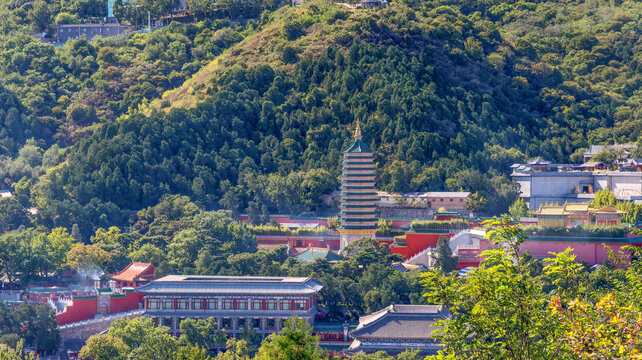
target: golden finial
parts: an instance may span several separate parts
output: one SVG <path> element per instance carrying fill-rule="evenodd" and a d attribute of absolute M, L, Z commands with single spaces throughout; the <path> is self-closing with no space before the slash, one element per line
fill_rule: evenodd
<path fill-rule="evenodd" d="M 361 130 L 360 125 L 360 123 L 358 119 L 357 122 L 355 132 L 355 136 L 354 136 L 356 140 L 361 140 L 362 138 Z"/>

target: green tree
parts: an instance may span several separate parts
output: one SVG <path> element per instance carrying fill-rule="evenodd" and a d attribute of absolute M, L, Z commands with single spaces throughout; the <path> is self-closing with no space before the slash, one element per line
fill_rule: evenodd
<path fill-rule="evenodd" d="M 380 351 L 370 354 L 360 353 L 356 354 L 353 356 L 351 356 L 351 359 L 360 360 L 391 360 L 395 359 L 393 357 L 388 355 L 385 351 Z"/>
<path fill-rule="evenodd" d="M 47 305 L 40 305 L 32 306 L 25 301 L 19 306 L 19 317 L 20 321 L 23 326 L 23 336 L 26 345 L 32 347 L 38 351 L 47 354 L 53 354 L 59 348 L 60 342 L 60 336 L 54 310 Z"/>
<path fill-rule="evenodd" d="M 517 221 L 523 217 L 524 217 L 528 216 L 530 212 L 529 211 L 527 206 L 523 198 L 519 197 L 509 208 L 509 213 L 512 218 L 513 219 Z"/>
<path fill-rule="evenodd" d="M 147 337 L 154 331 L 155 326 L 152 318 L 145 318 L 139 317 L 132 319 L 117 319 L 113 322 L 108 330 L 108 334 L 123 341 L 125 345 L 132 349 L 136 348 L 146 341 Z"/>
<path fill-rule="evenodd" d="M 85 344 L 81 349 L 79 356 L 84 359 L 99 360 L 126 360 L 131 349 L 118 337 L 107 334 L 97 334 L 89 337 Z"/>
<path fill-rule="evenodd" d="M 27 212 L 15 197 L 9 197 L 7 198 L 0 198 L 0 229 L 4 232 L 16 229 L 20 226 L 29 224 L 29 219 L 27 216 Z"/>
<path fill-rule="evenodd" d="M 530 276 L 527 268 L 518 261 L 521 257 L 519 247 L 527 238 L 523 229 L 511 225 L 508 217 L 490 221 L 485 224 L 494 227 L 487 234 L 487 238 L 499 248 L 485 251 L 481 254 L 484 258 L 479 268 L 464 278 L 435 271 L 429 271 L 422 275 L 422 283 L 426 288 L 425 296 L 429 302 L 445 306 L 452 314 L 452 319 L 443 322 L 444 326 L 442 340 L 447 347 L 436 356 L 428 357 L 432 359 L 524 359 L 559 358 L 562 350 L 566 349 L 566 344 L 555 342 L 560 327 L 558 320 L 550 318 L 546 299 L 536 281 Z"/>
<path fill-rule="evenodd" d="M 26 354 L 24 348 L 24 342 L 20 341 L 18 345 L 14 348 L 9 346 L 5 344 L 0 344 L 0 360 L 37 360 L 40 358 L 32 352 Z"/>
<path fill-rule="evenodd" d="M 219 331 L 217 325 L 215 318 L 199 319 L 192 319 L 188 318 L 181 321 L 179 326 L 181 333 L 180 342 L 184 344 L 198 344 L 204 346 L 209 352 L 225 344 L 226 338 L 224 332 Z"/>
<path fill-rule="evenodd" d="M 96 269 L 100 270 L 106 268 L 111 260 L 111 255 L 107 252 L 95 245 L 78 244 L 73 246 L 67 254 L 67 262 L 71 268 L 90 269 Z"/>
<path fill-rule="evenodd" d="M 0 302 L 0 335 L 14 334 L 20 332 L 20 324 L 16 316 L 15 311 L 4 302 Z"/>
<path fill-rule="evenodd" d="M 44 1 L 35 1 L 32 6 L 28 13 L 28 18 L 33 25 L 37 31 L 42 31 L 46 29 L 51 23 L 51 16 L 52 16 L 47 3 Z"/>
<path fill-rule="evenodd" d="M 143 262 L 149 262 L 157 266 L 161 264 L 166 261 L 166 256 L 164 250 L 158 247 L 153 244 L 148 243 L 143 245 L 137 250 L 130 252 L 128 256 L 132 261 Z"/>
<path fill-rule="evenodd" d="M 183 346 L 179 347 L 176 356 L 175 360 L 213 360 L 209 353 L 206 349 L 197 345 L 191 345 L 189 346 Z"/>
<path fill-rule="evenodd" d="M 226 350 L 220 353 L 216 356 L 215 360 L 248 360 L 250 359 L 248 351 L 247 344 L 245 340 L 239 340 L 232 338 L 227 340 L 225 348 Z"/>
<path fill-rule="evenodd" d="M 145 339 L 141 345 L 133 350 L 127 358 L 131 360 L 146 360 L 150 359 L 159 360 L 175 360 L 179 346 L 178 341 L 175 337 L 169 334 L 167 327 L 155 327 L 150 333 L 146 335 Z"/>
<path fill-rule="evenodd" d="M 483 211 L 485 210 L 488 203 L 487 199 L 479 194 L 479 192 L 474 192 L 467 201 L 466 206 L 466 208 L 474 212 L 478 212 Z"/>
<path fill-rule="evenodd" d="M 458 261 L 458 257 L 452 255 L 452 251 L 449 245 L 449 240 L 446 236 L 441 236 L 437 242 L 435 258 L 434 267 L 441 270 L 443 273 L 447 274 L 451 272 L 457 268 Z"/>
<path fill-rule="evenodd" d="M 259 350 L 255 359 L 260 360 L 269 360 L 277 358 L 291 360 L 303 360 L 320 359 L 324 357 L 323 351 L 319 347 L 317 337 L 312 335 L 312 327 L 302 319 L 295 316 L 291 319 L 284 322 L 282 331 L 278 334 L 270 334 Z"/>
<path fill-rule="evenodd" d="M 0 235 L 0 257 L 0 268 L 7 278 L 10 283 L 13 283 L 19 273 L 24 273 L 26 269 L 25 267 L 29 259 L 29 246 L 27 241 L 23 235 L 22 237 L 20 232 L 14 231 Z"/>
<path fill-rule="evenodd" d="M 589 207 L 599 208 L 607 206 L 611 206 L 616 205 L 616 201 L 615 196 L 610 189 L 606 188 L 598 191 L 595 195 L 595 198 L 589 202 Z"/>
<path fill-rule="evenodd" d="M 245 341 L 246 347 L 247 355 L 253 357 L 261 346 L 261 336 L 246 322 L 242 328 L 242 331 L 239 337 L 240 341 Z"/>

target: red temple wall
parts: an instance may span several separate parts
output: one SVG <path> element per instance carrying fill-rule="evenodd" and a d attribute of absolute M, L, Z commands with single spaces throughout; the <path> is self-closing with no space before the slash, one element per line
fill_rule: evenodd
<path fill-rule="evenodd" d="M 143 294 L 135 292 L 126 292 L 124 296 L 112 296 L 110 299 L 110 313 L 115 313 L 128 311 L 138 309 L 139 307 L 139 303 L 142 303 L 143 299 Z"/>
<path fill-rule="evenodd" d="M 67 306 L 64 312 L 56 315 L 56 320 L 59 325 L 90 319 L 96 315 L 97 311 L 97 297 L 92 297 L 90 298 L 78 298 L 74 299 L 71 305 Z"/>

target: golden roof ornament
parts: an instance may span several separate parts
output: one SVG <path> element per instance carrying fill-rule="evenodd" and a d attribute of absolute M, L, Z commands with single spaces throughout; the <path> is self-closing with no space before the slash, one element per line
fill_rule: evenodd
<path fill-rule="evenodd" d="M 357 122 L 355 132 L 355 136 L 354 134 L 355 140 L 361 140 L 362 138 L 362 134 L 361 132 L 360 123 L 358 119 Z"/>

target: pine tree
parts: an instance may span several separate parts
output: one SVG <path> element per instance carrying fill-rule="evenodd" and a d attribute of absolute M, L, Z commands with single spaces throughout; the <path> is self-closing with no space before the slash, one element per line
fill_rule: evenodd
<path fill-rule="evenodd" d="M 437 245 L 436 256 L 435 260 L 434 267 L 441 269 L 441 271 L 445 273 L 449 273 L 457 268 L 458 261 L 458 257 L 452 255 L 452 251 L 449 245 L 448 238 L 442 235 L 438 241 Z"/>

